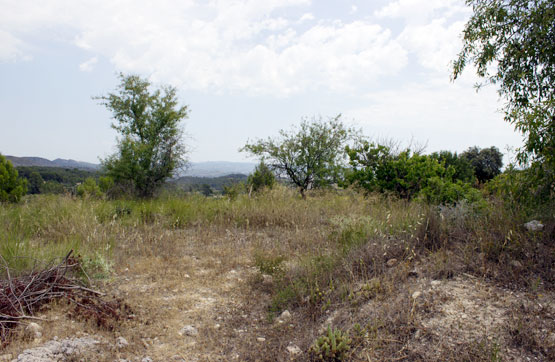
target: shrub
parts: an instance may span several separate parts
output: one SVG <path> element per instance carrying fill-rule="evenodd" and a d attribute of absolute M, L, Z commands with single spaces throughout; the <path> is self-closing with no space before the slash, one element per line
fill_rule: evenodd
<path fill-rule="evenodd" d="M 97 198 L 101 197 L 103 193 L 102 193 L 100 188 L 97 184 L 94 178 L 90 177 L 77 187 L 77 195 L 81 197 L 88 197 Z"/>
<path fill-rule="evenodd" d="M 27 193 L 27 180 L 18 178 L 18 172 L 13 166 L 11 162 L 1 155 L 0 156 L 0 202 L 7 202 L 16 203 L 20 201 L 21 197 Z"/>
<path fill-rule="evenodd" d="M 332 330 L 330 326 L 328 326 L 326 334 L 318 338 L 311 347 L 310 350 L 311 355 L 317 360 L 322 361 L 341 361 L 345 359 L 348 352 L 349 353 L 351 341 L 348 336 L 338 329 Z"/>
<path fill-rule="evenodd" d="M 262 160 L 256 167 L 253 173 L 248 177 L 247 184 L 248 189 L 254 191 L 252 192 L 257 192 L 265 188 L 271 189 L 275 183 L 275 175 Z"/>

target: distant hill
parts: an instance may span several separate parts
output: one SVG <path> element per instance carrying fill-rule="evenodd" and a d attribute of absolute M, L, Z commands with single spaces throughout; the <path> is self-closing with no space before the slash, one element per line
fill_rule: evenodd
<path fill-rule="evenodd" d="M 256 165 L 255 163 L 243 162 L 211 161 L 207 162 L 192 162 L 187 170 L 179 174 L 179 176 L 206 177 L 219 177 L 234 174 L 240 174 L 247 175 L 253 172 Z M 29 167 L 33 166 L 46 167 L 54 167 L 70 169 L 74 168 L 84 170 L 99 170 L 101 165 L 86 162 L 64 159 L 56 159 L 52 161 L 41 157 L 19 157 L 6 155 L 5 157 L 12 162 L 15 167 Z"/>
<path fill-rule="evenodd" d="M 208 162 L 193 162 L 187 170 L 180 175 L 183 176 L 206 177 L 219 177 L 234 174 L 239 174 L 248 175 L 253 172 L 256 165 L 255 163 L 243 162 L 212 161 Z"/>
<path fill-rule="evenodd" d="M 100 165 L 91 163 L 72 160 L 64 159 L 56 159 L 52 161 L 44 158 L 36 157 L 19 157 L 6 155 L 5 157 L 12 162 L 15 167 L 19 167 L 23 166 L 28 167 L 32 166 L 49 167 L 55 167 L 69 169 L 94 170 L 98 170 L 100 167 Z"/>

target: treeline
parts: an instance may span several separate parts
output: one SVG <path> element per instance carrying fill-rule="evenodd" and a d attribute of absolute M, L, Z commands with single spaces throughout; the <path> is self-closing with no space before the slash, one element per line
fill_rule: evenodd
<path fill-rule="evenodd" d="M 76 186 L 82 183 L 88 178 L 92 178 L 96 180 L 101 176 L 100 172 L 90 170 L 74 169 L 52 167 L 30 166 L 15 167 L 20 177 L 27 180 L 28 190 L 28 194 L 60 194 L 74 191 Z"/>

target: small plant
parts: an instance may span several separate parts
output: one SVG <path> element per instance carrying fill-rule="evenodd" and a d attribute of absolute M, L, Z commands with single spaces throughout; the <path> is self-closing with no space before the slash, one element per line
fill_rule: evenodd
<path fill-rule="evenodd" d="M 284 272 L 283 261 L 286 259 L 282 256 L 272 256 L 264 255 L 261 253 L 257 253 L 254 257 L 256 266 L 259 270 L 261 274 L 264 274 L 276 277 L 282 276 Z"/>
<path fill-rule="evenodd" d="M 310 350 L 311 355 L 318 361 L 343 361 L 346 357 L 350 349 L 351 341 L 348 336 L 338 329 L 332 331 L 331 326 L 328 326 L 326 334 L 318 338 L 311 347 Z"/>

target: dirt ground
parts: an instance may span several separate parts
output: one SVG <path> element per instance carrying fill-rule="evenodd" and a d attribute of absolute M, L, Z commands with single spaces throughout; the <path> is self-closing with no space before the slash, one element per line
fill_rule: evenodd
<path fill-rule="evenodd" d="M 90 322 L 74 319 L 68 313 L 70 307 L 62 303 L 52 305 L 40 315 L 41 338 L 25 338 L 22 333 L 1 353 L 0 360 L 14 360 L 25 350 L 39 347 L 52 340 L 90 337 L 99 343 L 49 359 L 45 357 L 40 361 L 59 360 L 82 361 L 236 361 L 263 360 L 272 361 L 307 360 L 310 343 L 327 324 L 347 326 L 349 321 L 370 319 L 377 309 L 384 308 L 388 301 L 370 300 L 355 309 L 332 307 L 321 319 L 311 320 L 292 309 L 290 317 L 270 319 L 267 311 L 270 295 L 261 287 L 253 287 L 258 271 L 252 264 L 252 253 L 255 247 L 260 248 L 269 236 L 243 230 L 214 229 L 210 231 L 193 228 L 162 234 L 148 233 L 124 235 L 117 251 L 113 277 L 96 283 L 95 288 L 123 300 L 130 308 L 131 314 L 112 330 L 103 330 Z M 413 311 L 417 327 L 402 348 L 406 351 L 417 351 L 428 360 L 436 360 L 446 356 L 445 351 L 484 339 L 495 346 L 491 360 L 541 360 L 545 358 L 515 344 L 511 323 L 517 323 L 514 313 L 542 320 L 533 325 L 548 349 L 555 345 L 555 295 L 533 295 L 503 289 L 470 275 L 461 275 L 448 280 L 433 280 L 417 277 L 409 280 L 404 288 L 407 311 Z M 356 354 L 351 355 L 351 360 L 373 360 L 371 350 L 366 350 L 363 343 Z M 410 354 L 401 354 L 399 360 L 410 360 Z"/>

